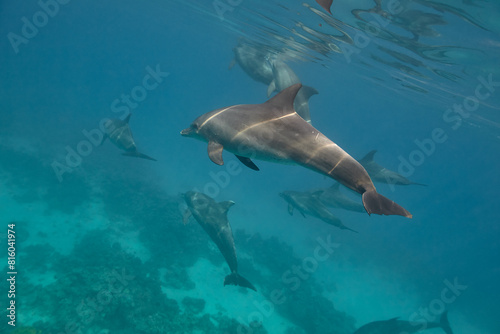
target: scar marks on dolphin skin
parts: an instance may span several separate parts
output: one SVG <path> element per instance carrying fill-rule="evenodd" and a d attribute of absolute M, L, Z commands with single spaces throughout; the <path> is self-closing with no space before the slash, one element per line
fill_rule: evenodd
<path fill-rule="evenodd" d="M 306 161 L 306 163 L 308 163 L 322 150 L 326 148 L 334 146 L 334 147 L 338 146 L 334 143 L 328 143 L 328 144 L 321 146 L 314 150 Z"/>
<path fill-rule="evenodd" d="M 267 120 L 251 125 L 240 131 L 235 135 L 233 136 L 231 140 L 233 140 L 244 133 L 245 132 L 255 127 L 278 120 L 288 117 L 296 115 L 296 114 L 295 110 L 294 112 L 271 119 Z"/>
<path fill-rule="evenodd" d="M 240 106 L 241 105 L 235 105 L 223 109 L 206 119 L 203 123 L 199 125 L 198 130 L 199 130 L 208 122 L 212 119 L 216 117 L 222 113 L 233 108 Z"/>
<path fill-rule="evenodd" d="M 328 173 L 329 174 L 331 174 L 338 166 L 347 156 L 348 155 L 344 155 L 343 157 L 339 159 L 339 160 L 335 165 Z"/>

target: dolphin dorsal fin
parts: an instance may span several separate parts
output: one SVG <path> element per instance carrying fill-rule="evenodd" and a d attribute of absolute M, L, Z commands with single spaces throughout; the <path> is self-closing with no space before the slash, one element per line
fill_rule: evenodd
<path fill-rule="evenodd" d="M 266 104 L 274 105 L 282 108 L 287 111 L 294 110 L 293 104 L 296 96 L 303 84 L 297 83 L 283 90 L 275 96 L 267 101 Z"/>
<path fill-rule="evenodd" d="M 373 150 L 368 153 L 359 161 L 361 164 L 367 162 L 373 161 L 375 153 L 377 152 L 377 150 Z"/>
<path fill-rule="evenodd" d="M 131 116 L 132 115 L 130 112 L 124 120 L 124 122 L 128 124 Z"/>
<path fill-rule="evenodd" d="M 228 211 L 230 207 L 232 207 L 235 203 L 236 202 L 230 200 L 228 201 L 220 202 L 219 205 L 224 211 L 226 214 L 227 212 Z"/>

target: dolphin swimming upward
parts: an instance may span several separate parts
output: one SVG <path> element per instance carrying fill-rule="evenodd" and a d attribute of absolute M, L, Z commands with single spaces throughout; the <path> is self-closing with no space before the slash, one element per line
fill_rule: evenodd
<path fill-rule="evenodd" d="M 282 91 L 271 99 L 262 104 L 244 105 L 237 105 L 215 110 L 202 115 L 193 121 L 190 127 L 181 131 L 181 135 L 196 138 L 208 142 L 208 153 L 211 160 L 218 165 L 223 165 L 222 153 L 223 149 L 235 154 L 242 163 L 255 170 L 259 170 L 250 158 L 286 163 L 290 162 L 295 163 L 330 177 L 362 195 L 362 202 L 368 214 L 399 215 L 411 218 L 411 214 L 396 203 L 377 193 L 376 189 L 366 170 L 354 159 L 342 149 L 297 114 L 292 106 L 295 98 L 302 85 L 296 84 Z"/>
<path fill-rule="evenodd" d="M 197 221 L 211 238 L 217 246 L 224 257 L 231 270 L 231 274 L 226 276 L 224 281 L 224 285 L 236 285 L 252 289 L 256 291 L 256 288 L 246 279 L 238 273 L 238 266 L 235 245 L 230 224 L 227 218 L 227 212 L 234 202 L 228 201 L 217 203 L 210 197 L 200 192 L 189 191 L 183 195 L 188 207 L 188 215 L 192 214 Z M 189 217 L 185 215 L 185 224 Z"/>

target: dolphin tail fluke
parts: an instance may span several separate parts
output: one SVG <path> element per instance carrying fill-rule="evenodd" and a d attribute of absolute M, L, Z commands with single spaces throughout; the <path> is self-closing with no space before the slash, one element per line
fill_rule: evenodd
<path fill-rule="evenodd" d="M 375 189 L 363 192 L 362 198 L 363 204 L 368 214 L 372 214 L 373 213 L 381 215 L 399 215 L 404 216 L 408 218 L 412 218 L 412 215 L 405 209 L 393 201 L 377 193 Z"/>
<path fill-rule="evenodd" d="M 234 285 L 243 287 L 251 289 L 255 291 L 256 291 L 256 289 L 247 279 L 235 272 L 225 277 L 224 282 L 224 286 L 227 285 Z"/>
<path fill-rule="evenodd" d="M 125 152 L 121 154 L 123 155 L 132 157 L 136 157 L 145 159 L 154 161 L 158 161 L 157 160 L 149 156 L 144 154 L 137 151 L 132 151 L 130 152 Z"/>
<path fill-rule="evenodd" d="M 447 315 L 448 311 L 444 311 L 441 316 L 440 321 L 440 325 L 446 334 L 453 334 L 452 330 L 449 323 Z"/>

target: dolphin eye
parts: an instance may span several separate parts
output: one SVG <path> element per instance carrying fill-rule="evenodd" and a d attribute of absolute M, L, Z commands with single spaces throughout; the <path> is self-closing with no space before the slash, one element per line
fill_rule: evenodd
<path fill-rule="evenodd" d="M 194 130 L 198 130 L 199 127 L 197 123 L 193 123 L 191 126 L 192 129 Z"/>

